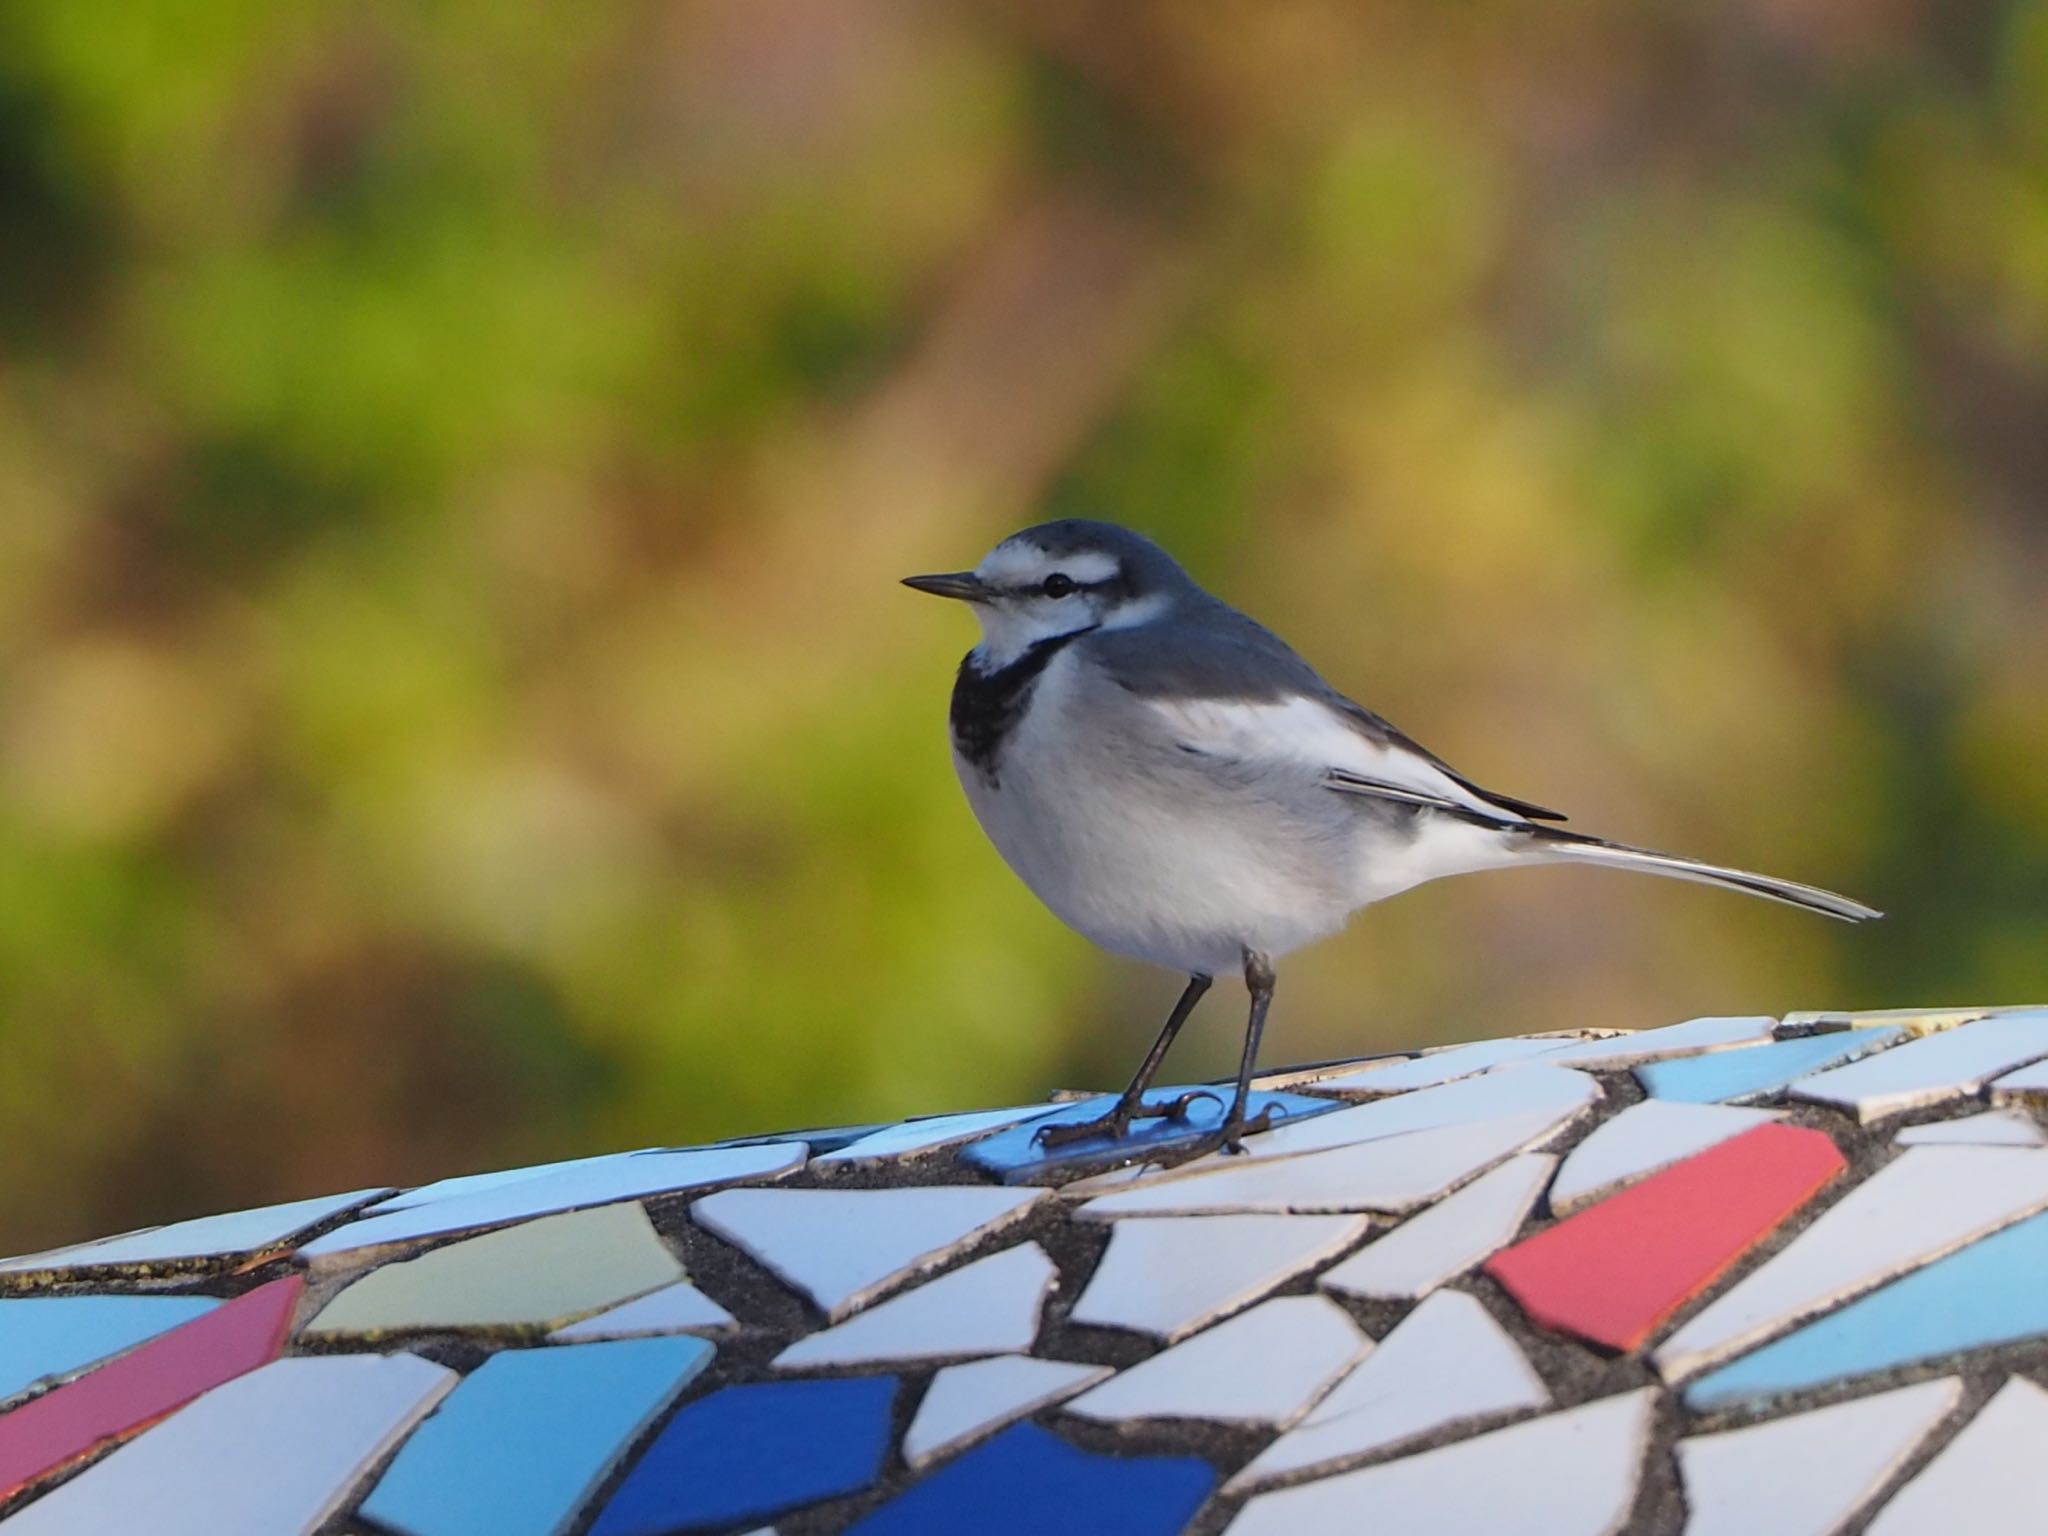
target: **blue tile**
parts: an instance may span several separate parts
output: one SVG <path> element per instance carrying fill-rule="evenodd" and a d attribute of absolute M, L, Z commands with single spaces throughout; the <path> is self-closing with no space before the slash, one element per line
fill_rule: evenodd
<path fill-rule="evenodd" d="M 552 1536 L 576 1518 L 587 1498 L 642 1429 L 711 1360 L 714 1346 L 694 1338 L 660 1337 L 499 1352 L 466 1378 L 411 1438 L 360 1509 L 365 1521 L 406 1536 Z"/>
<path fill-rule="evenodd" d="M 849 1528 L 849 1536 L 951 1536 L 963 1532 L 995 1536 L 1169 1536 L 1182 1531 L 1210 1493 L 1217 1475 L 1208 1462 L 1192 1457 L 1117 1457 L 1083 1451 L 1033 1423 L 1019 1425 L 954 1461 Z"/>
<path fill-rule="evenodd" d="M 92 1295 L 0 1300 L 0 1401 L 10 1397 L 46 1378 L 67 1375 L 130 1348 L 219 1306 L 218 1300 L 199 1297 Z"/>
<path fill-rule="evenodd" d="M 719 1390 L 681 1409 L 634 1466 L 596 1520 L 590 1536 L 662 1536 L 767 1519 L 794 1508 L 861 1489 L 875 1480 L 890 1442 L 897 1377 L 883 1376 L 744 1384 Z"/>
<path fill-rule="evenodd" d="M 1650 1096 L 1666 1100 L 1696 1103 L 1726 1102 L 1779 1089 L 1797 1078 L 1897 1042 L 1904 1037 L 1902 1030 L 1886 1026 L 1839 1031 L 1648 1064 L 1635 1068 L 1636 1077 Z"/>
<path fill-rule="evenodd" d="M 1135 1122 L 1127 1135 L 1116 1140 L 1100 1137 L 1050 1148 L 1036 1138 L 1047 1127 L 1091 1119 L 1105 1113 L 1116 1100 L 1110 1095 L 1074 1103 L 1045 1116 L 1003 1130 L 964 1149 L 964 1158 L 1010 1183 L 1082 1165 L 1128 1160 L 1155 1151 L 1193 1147 L 1219 1129 L 1232 1091 L 1230 1086 L 1194 1085 L 1206 1095 L 1190 1105 L 1186 1121 L 1148 1120 Z M 1255 1091 L 1248 1097 L 1247 1116 L 1255 1119 L 1269 1104 L 1273 1109 L 1272 1124 L 1287 1123 L 1345 1107 L 1344 1101 L 1269 1091 Z M 1184 1087 L 1164 1087 L 1148 1092 L 1147 1102 L 1163 1102 L 1190 1090 Z"/>
<path fill-rule="evenodd" d="M 1689 1406 L 1704 1410 L 1763 1395 L 1788 1392 L 1949 1354 L 2048 1334 L 2048 1214 L 2014 1225 L 1913 1273 L 1693 1383 L 1683 1394 Z"/>

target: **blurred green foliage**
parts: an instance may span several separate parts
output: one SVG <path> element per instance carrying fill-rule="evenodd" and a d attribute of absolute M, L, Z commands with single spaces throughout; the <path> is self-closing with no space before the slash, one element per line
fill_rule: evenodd
<path fill-rule="evenodd" d="M 896 575 L 971 563 L 998 534 L 1050 514 L 1105 516 L 1151 531 L 1354 691 L 1485 782 L 1567 807 L 1598 831 L 1840 887 L 1895 914 L 1859 932 L 1702 891 L 1567 872 L 1448 883 L 1389 905 L 1284 969 L 1274 1061 L 1511 1031 L 1794 1008 L 2048 995 L 2048 10 L 2038 4 L 1744 0 L 1713 7 L 1182 0 L 760 0 L 592 6 L 9 0 L 0 10 L 0 1242 L 6 1250 L 208 1209 L 584 1151 L 1015 1100 L 1066 1082 L 1119 1082 L 1179 983 L 1099 956 L 1040 910 L 979 838 L 949 773 L 942 719 L 965 617 L 900 591 Z M 1239 1022 L 1226 990 L 1175 1071 L 1221 1070 Z"/>

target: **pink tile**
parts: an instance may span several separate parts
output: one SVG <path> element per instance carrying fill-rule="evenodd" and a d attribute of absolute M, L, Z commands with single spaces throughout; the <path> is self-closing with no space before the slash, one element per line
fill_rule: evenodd
<path fill-rule="evenodd" d="M 280 1351 L 304 1281 L 295 1275 L 268 1283 L 43 1396 L 0 1417 L 0 1499 L 71 1462 L 106 1441 L 131 1435 L 210 1389 L 271 1361 Z"/>
<path fill-rule="evenodd" d="M 1623 1352 L 1635 1349 L 1682 1304 L 1710 1284 L 1740 1256 L 1844 1169 L 1845 1162 L 1831 1140 L 1819 1131 L 1773 1123 L 1757 1127 L 1683 1161 L 1500 1253 L 1484 1266 L 1538 1323 Z"/>

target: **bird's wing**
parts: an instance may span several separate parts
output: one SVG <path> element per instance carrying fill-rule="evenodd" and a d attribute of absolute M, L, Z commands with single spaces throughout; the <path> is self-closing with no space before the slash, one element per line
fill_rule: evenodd
<path fill-rule="evenodd" d="M 1482 790 L 1376 715 L 1333 691 L 1294 651 L 1251 621 L 1221 606 L 1198 623 L 1163 621 L 1131 630 L 1098 632 L 1083 642 L 1110 679 L 1149 708 L 1175 742 L 1187 751 L 1242 762 L 1284 762 L 1315 768 L 1331 790 L 1413 804 L 1498 824 L 1525 824 L 1530 818 L 1563 819 L 1537 805 Z"/>

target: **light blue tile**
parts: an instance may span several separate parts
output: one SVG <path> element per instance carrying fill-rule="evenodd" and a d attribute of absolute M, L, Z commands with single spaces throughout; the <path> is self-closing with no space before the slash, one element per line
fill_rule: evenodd
<path fill-rule="evenodd" d="M 637 1435 L 714 1356 L 714 1346 L 695 1338 L 663 1337 L 506 1351 L 493 1356 L 462 1382 L 410 1440 L 360 1508 L 363 1519 L 404 1536 L 553 1536 L 579 1518 L 584 1503 Z"/>
<path fill-rule="evenodd" d="M 2048 1334 L 2048 1215 L 2041 1215 L 1996 1233 L 1889 1285 L 1695 1382 L 1683 1394 L 1689 1406 L 1703 1411 L 1762 1395 L 1784 1393 L 1948 1354 Z"/>
<path fill-rule="evenodd" d="M 968 1145 L 963 1158 L 1012 1183 L 1079 1166 L 1131 1160 L 1142 1154 L 1193 1147 L 1214 1134 L 1220 1126 L 1233 1089 L 1228 1085 L 1196 1085 L 1201 1096 L 1190 1103 L 1184 1120 L 1150 1119 L 1135 1121 L 1124 1137 L 1114 1140 L 1102 1136 L 1050 1147 L 1038 1139 L 1046 1127 L 1092 1119 L 1105 1113 L 1115 1101 L 1113 1094 L 1073 1103 Z M 1247 1118 L 1254 1120 L 1269 1106 L 1274 1126 L 1347 1107 L 1339 1100 L 1269 1091 L 1252 1091 L 1247 1100 Z M 1162 1104 L 1189 1090 L 1181 1087 L 1163 1087 L 1148 1091 L 1147 1102 Z"/>
<path fill-rule="evenodd" d="M 1796 1038 L 1746 1049 L 1730 1050 L 1648 1064 L 1634 1070 L 1646 1093 L 1658 1099 L 1696 1103 L 1728 1102 L 1777 1090 L 1799 1077 L 1897 1043 L 1905 1032 L 1887 1026 L 1840 1031 Z"/>
<path fill-rule="evenodd" d="M 295 1235 L 388 1192 L 381 1187 L 188 1220 L 0 1263 L 0 1270 L 11 1272 L 119 1265 L 156 1264 L 253 1253 L 281 1246 Z"/>
<path fill-rule="evenodd" d="M 779 1143 L 747 1148 L 711 1148 L 612 1155 L 549 1166 L 536 1177 L 520 1177 L 517 1172 L 468 1176 L 398 1196 L 393 1210 L 380 1208 L 301 1247 L 301 1256 L 315 1263 L 356 1249 L 505 1224 L 557 1212 L 732 1182 L 780 1178 L 799 1168 L 809 1154 L 801 1143 Z"/>
<path fill-rule="evenodd" d="M 199 1297 L 95 1295 L 0 1300 L 0 1401 L 9 1398 L 43 1379 L 64 1376 L 130 1348 L 219 1306 L 215 1299 Z"/>

